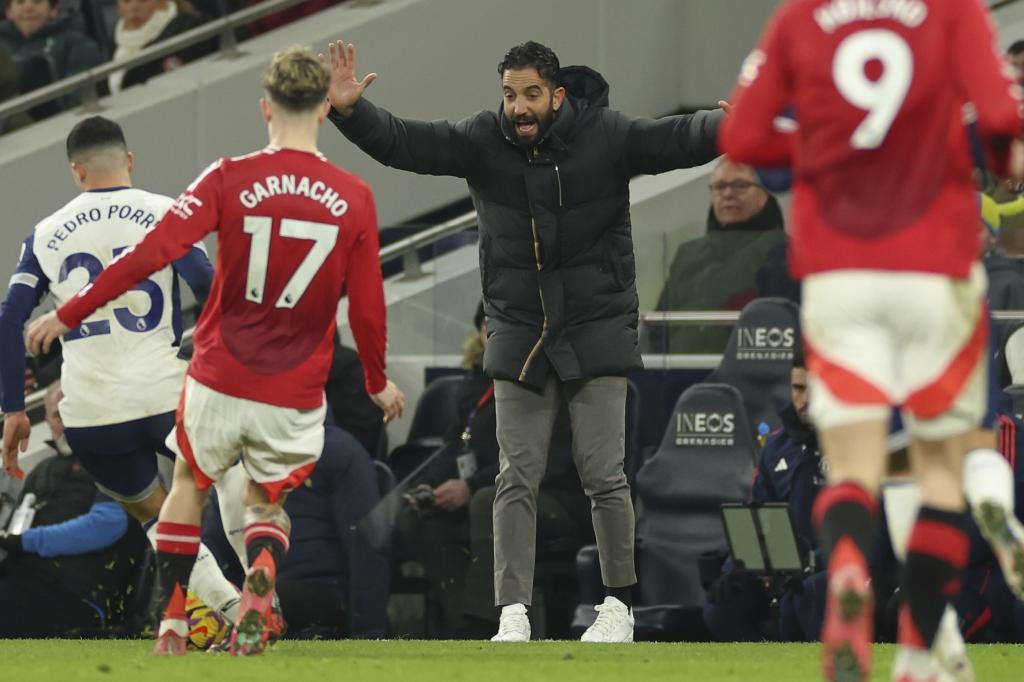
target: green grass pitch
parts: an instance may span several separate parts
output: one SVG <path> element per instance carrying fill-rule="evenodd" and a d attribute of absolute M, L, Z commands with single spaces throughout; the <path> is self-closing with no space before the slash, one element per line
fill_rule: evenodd
<path fill-rule="evenodd" d="M 344 680 L 352 682 L 505 682 L 550 680 L 554 682 L 622 682 L 668 680 L 675 682 L 795 682 L 820 680 L 817 645 L 735 644 L 676 644 L 584 645 L 578 642 L 540 642 L 498 645 L 487 642 L 382 641 L 306 642 L 281 642 L 261 657 L 238 659 L 222 654 L 191 652 L 185 658 L 155 658 L 149 655 L 150 641 L 0 640 L 0 668 L 3 680 L 22 682 L 28 680 L 130 682 L 165 680 L 188 682 L 297 682 L 301 680 Z M 1024 646 L 973 646 L 970 651 L 980 682 L 1019 682 L 1024 679 Z M 893 646 L 876 647 L 876 671 L 871 680 L 887 682 Z"/>

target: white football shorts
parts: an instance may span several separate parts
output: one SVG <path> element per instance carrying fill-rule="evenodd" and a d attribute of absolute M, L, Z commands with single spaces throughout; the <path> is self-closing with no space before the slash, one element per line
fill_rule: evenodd
<path fill-rule="evenodd" d="M 801 314 L 809 376 L 811 415 L 819 430 L 868 420 L 889 419 L 891 406 L 901 407 L 908 435 L 926 440 L 940 440 L 976 429 L 985 411 L 987 395 L 988 321 L 985 299 L 987 283 L 983 267 L 976 263 L 966 280 L 931 273 L 860 270 L 843 270 L 809 275 L 804 281 Z"/>
<path fill-rule="evenodd" d="M 204 488 L 221 479 L 225 472 L 241 458 L 244 469 L 251 479 L 266 489 L 272 501 L 276 501 L 282 493 L 293 489 L 302 483 L 310 473 L 321 455 L 324 443 L 324 424 L 327 403 L 316 409 L 298 410 L 226 395 L 187 376 L 176 418 L 176 426 L 167 439 L 167 446 L 188 462 L 199 487 Z"/>

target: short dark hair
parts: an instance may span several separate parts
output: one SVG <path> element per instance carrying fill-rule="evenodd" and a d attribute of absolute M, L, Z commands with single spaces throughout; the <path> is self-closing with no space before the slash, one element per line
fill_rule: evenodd
<path fill-rule="evenodd" d="M 67 156 L 69 160 L 82 153 L 89 150 L 116 146 L 127 151 L 127 146 L 122 129 L 116 122 L 101 116 L 92 116 L 81 121 L 73 127 L 67 138 L 66 144 Z"/>
<path fill-rule="evenodd" d="M 1024 52 L 1024 40 L 1018 40 L 1011 44 L 1006 52 L 1011 55 L 1016 56 Z"/>
<path fill-rule="evenodd" d="M 560 65 L 558 57 L 553 50 L 534 41 L 527 41 L 510 49 L 498 65 L 498 74 L 502 78 L 506 71 L 530 68 L 535 68 L 541 77 L 554 87 L 559 85 L 559 77 Z"/>

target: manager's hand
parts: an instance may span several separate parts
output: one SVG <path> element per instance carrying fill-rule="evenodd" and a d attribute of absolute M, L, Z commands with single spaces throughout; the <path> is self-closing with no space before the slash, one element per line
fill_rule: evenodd
<path fill-rule="evenodd" d="M 367 87 L 377 78 L 377 73 L 370 73 L 361 80 L 356 78 L 356 50 L 353 44 L 346 45 L 343 40 L 329 43 L 328 47 L 330 62 L 330 81 L 328 91 L 328 99 L 331 105 L 344 116 L 350 115 L 355 104 L 362 96 Z M 320 53 L 319 58 L 322 64 L 327 62 L 324 55 Z"/>

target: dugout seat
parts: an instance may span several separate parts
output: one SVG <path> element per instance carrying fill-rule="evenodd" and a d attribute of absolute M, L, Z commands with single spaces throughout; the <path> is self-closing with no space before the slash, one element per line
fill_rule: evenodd
<path fill-rule="evenodd" d="M 791 301 L 781 298 L 761 298 L 750 302 L 742 311 L 730 337 L 719 366 L 711 374 L 705 382 L 727 384 L 737 388 L 742 396 L 745 409 L 755 433 L 760 422 L 767 423 L 772 430 L 782 425 L 778 414 L 791 400 L 789 383 L 794 347 L 799 344 L 799 307 Z"/>
<path fill-rule="evenodd" d="M 389 456 L 388 463 L 398 480 L 402 480 L 443 446 L 446 428 L 458 419 L 458 393 L 464 377 L 460 374 L 440 377 L 428 384 L 417 402 L 406 442 L 393 450 Z"/>
<path fill-rule="evenodd" d="M 636 638 L 644 640 L 696 640 L 708 638 L 701 615 L 704 596 L 697 561 L 703 553 L 725 550 L 726 544 L 719 511 L 721 503 L 744 501 L 749 495 L 756 455 L 756 442 L 739 392 L 733 387 L 721 384 L 698 384 L 687 389 L 678 400 L 658 451 L 641 466 L 636 478 L 637 500 L 636 554 L 639 585 L 635 598 Z M 593 604 L 604 598 L 595 546 L 582 549 L 576 558 L 583 602 L 577 608 L 573 626 L 574 633 L 579 634 L 594 620 Z"/>

